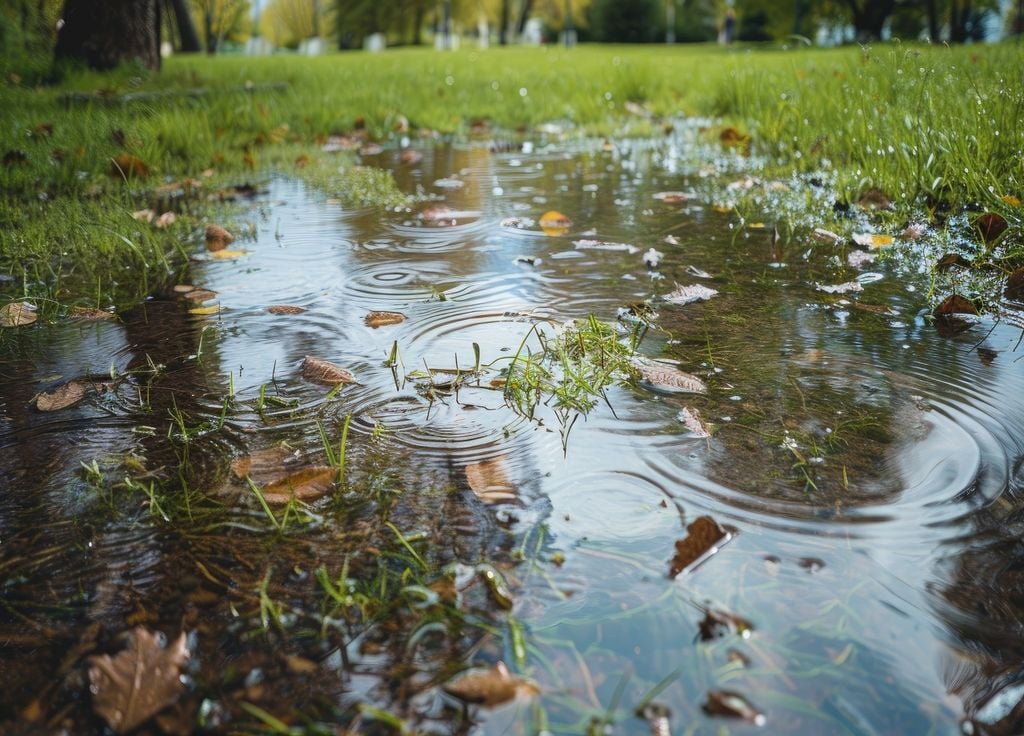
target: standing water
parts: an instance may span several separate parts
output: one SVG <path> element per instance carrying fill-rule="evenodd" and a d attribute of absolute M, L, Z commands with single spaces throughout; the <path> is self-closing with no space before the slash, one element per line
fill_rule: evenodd
<path fill-rule="evenodd" d="M 912 264 L 810 239 L 775 237 L 769 213 L 736 213 L 704 195 L 708 169 L 686 164 L 671 143 L 641 142 L 495 153 L 482 146 L 440 147 L 411 167 L 392 152 L 398 183 L 444 200 L 399 213 L 347 209 L 287 180 L 277 180 L 235 219 L 253 227 L 227 258 L 201 253 L 184 284 L 112 320 L 4 332 L 0 413 L 0 730 L 12 733 L 201 732 L 338 733 L 342 731 L 883 734 L 1008 733 L 1020 686 L 1024 584 L 1018 495 L 1024 482 L 1024 371 L 1017 328 L 987 322 L 944 336 L 926 315 L 926 280 Z M 536 355 L 571 321 L 593 315 L 648 360 L 643 376 L 623 374 L 572 428 L 562 426 L 548 394 L 530 415 L 510 407 L 508 379 L 515 356 Z M 72 381 L 84 387 L 82 400 L 66 408 L 40 412 L 32 398 Z M 141 681 L 102 675 L 155 633 L 155 649 L 139 654 Z M 151 696 L 166 674 L 162 701 L 127 724 L 133 692 Z M 307 355 L 350 371 L 356 383 L 320 380 Z M 734 187 L 785 190 L 738 174 Z M 308 504 L 287 499 L 313 477 Z M 569 222 L 539 222 L 550 211 L 565 213 Z"/>

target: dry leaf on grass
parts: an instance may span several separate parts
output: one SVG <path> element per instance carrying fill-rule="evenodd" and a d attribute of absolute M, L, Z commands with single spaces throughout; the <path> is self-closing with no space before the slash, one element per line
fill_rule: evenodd
<path fill-rule="evenodd" d="M 0 307 L 0 327 L 16 327 L 25 326 L 34 323 L 38 317 L 35 307 L 25 301 L 18 303 L 10 303 Z"/>
<path fill-rule="evenodd" d="M 465 469 L 466 478 L 472 491 L 483 501 L 490 504 L 510 501 L 514 501 L 517 497 L 515 488 L 509 480 L 505 468 L 503 456 L 468 465 Z"/>
<path fill-rule="evenodd" d="M 318 499 L 327 494 L 332 487 L 338 471 L 328 466 L 311 466 L 299 470 L 271 483 L 264 485 L 261 490 L 264 498 L 269 505 L 283 505 L 288 503 L 293 497 L 297 500 L 307 503 Z"/>
<path fill-rule="evenodd" d="M 655 389 L 672 392 L 706 393 L 707 389 L 706 385 L 697 377 L 682 371 L 672 364 L 635 355 L 631 360 L 632 365 L 638 370 L 643 380 L 652 385 Z"/>
<path fill-rule="evenodd" d="M 119 734 L 133 730 L 176 700 L 184 688 L 179 677 L 189 657 L 184 631 L 167 649 L 161 646 L 159 636 L 142 627 L 133 629 L 131 646 L 115 656 L 103 655 L 90 657 L 88 674 L 95 712 L 105 719 L 112 729 Z"/>
<path fill-rule="evenodd" d="M 76 404 L 84 398 L 88 389 L 88 384 L 77 380 L 72 380 L 58 387 L 52 391 L 38 394 L 35 398 L 35 403 L 37 410 L 44 412 L 58 411 Z"/>
<path fill-rule="evenodd" d="M 350 372 L 331 362 L 312 356 L 307 355 L 304 359 L 303 366 L 303 375 L 306 379 L 317 382 L 332 385 L 344 383 L 357 383 L 355 376 Z"/>
<path fill-rule="evenodd" d="M 142 160 L 137 157 L 127 153 L 121 153 L 111 159 L 111 167 L 109 173 L 112 177 L 117 178 L 145 177 L 149 175 L 150 169 Z"/>
<path fill-rule="evenodd" d="M 510 673 L 504 664 L 500 662 L 491 668 L 471 670 L 462 674 L 443 686 L 444 691 L 465 702 L 478 704 L 488 707 L 500 705 L 521 696 L 527 698 L 537 695 L 539 691 L 535 685 Z"/>
<path fill-rule="evenodd" d="M 372 311 L 365 316 L 364 320 L 367 325 L 373 328 L 377 328 L 383 326 L 398 324 L 405 321 L 406 317 L 402 313 L 383 311 Z"/>

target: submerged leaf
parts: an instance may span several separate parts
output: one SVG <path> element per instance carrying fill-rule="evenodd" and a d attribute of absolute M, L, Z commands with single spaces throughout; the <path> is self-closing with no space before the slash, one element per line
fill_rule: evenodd
<path fill-rule="evenodd" d="M 1006 298 L 1016 301 L 1024 301 L 1024 268 L 1019 268 L 1011 274 L 1008 278 L 1004 293 Z"/>
<path fill-rule="evenodd" d="M 117 319 L 114 314 L 105 310 L 89 307 L 74 306 L 70 310 L 68 316 L 72 319 L 83 321 L 91 321 L 110 320 Z"/>
<path fill-rule="evenodd" d="M 688 304 L 699 301 L 706 301 L 717 295 L 719 291 L 698 284 L 688 285 L 680 285 L 676 284 L 675 290 L 662 298 L 670 303 L 682 306 Z"/>
<path fill-rule="evenodd" d="M 863 291 L 863 285 L 858 281 L 855 280 L 834 285 L 820 284 L 816 284 L 816 290 L 832 294 L 838 294 L 857 293 Z"/>
<path fill-rule="evenodd" d="M 539 691 L 535 685 L 510 673 L 502 662 L 488 669 L 476 669 L 465 672 L 443 686 L 444 691 L 465 702 L 491 707 L 503 704 L 518 697 L 531 697 L 537 695 Z"/>
<path fill-rule="evenodd" d="M 680 191 L 665 191 L 656 193 L 653 195 L 655 199 L 665 202 L 667 204 L 680 204 L 694 197 L 695 195 Z"/>
<path fill-rule="evenodd" d="M 765 716 L 742 695 L 733 691 L 719 690 L 721 691 L 709 691 L 708 700 L 702 707 L 707 714 L 714 716 L 723 716 L 742 719 L 757 726 L 763 726 L 766 721 Z"/>
<path fill-rule="evenodd" d="M 712 517 L 705 515 L 697 518 L 687 526 L 687 536 L 675 542 L 676 552 L 670 564 L 669 577 L 674 578 L 683 572 L 691 571 L 713 554 L 717 552 L 720 546 L 726 543 L 732 538 L 732 534 L 721 527 Z"/>
<path fill-rule="evenodd" d="M 639 249 L 633 245 L 622 243 L 601 241 L 590 239 L 585 239 L 581 240 L 573 241 L 574 247 L 579 250 L 623 251 L 632 254 L 638 253 Z M 544 228 L 546 233 L 551 228 Z"/>
<path fill-rule="evenodd" d="M 355 376 L 350 372 L 331 362 L 312 356 L 307 355 L 304 359 L 303 366 L 303 376 L 309 380 L 321 383 L 335 385 L 343 383 L 357 383 Z"/>
<path fill-rule="evenodd" d="M 0 327 L 16 327 L 25 326 L 33 323 L 37 320 L 38 315 L 34 306 L 26 302 L 10 303 L 0 307 Z"/>
<path fill-rule="evenodd" d="M 980 216 L 974 221 L 974 225 L 985 243 L 990 245 L 996 241 L 1008 228 L 1007 221 L 1000 215 L 995 213 L 987 212 Z"/>
<path fill-rule="evenodd" d="M 271 483 L 266 484 L 262 489 L 262 494 L 267 503 L 273 505 L 285 505 L 293 498 L 300 501 L 309 502 L 316 500 L 326 495 L 331 488 L 337 476 L 337 470 L 328 466 L 311 466 L 297 471 Z"/>
<path fill-rule="evenodd" d="M 248 477 L 258 484 L 263 485 L 274 482 L 287 475 L 289 469 L 286 464 L 289 459 L 296 460 L 296 454 L 289 448 L 280 445 L 254 451 L 250 454 L 236 458 L 230 463 L 230 471 L 237 479 L 242 480 Z"/>
<path fill-rule="evenodd" d="M 957 315 L 978 315 L 979 312 L 977 308 L 971 301 L 960 295 L 956 294 L 951 294 L 938 305 L 934 311 L 934 316 L 939 317 L 953 317 Z"/>
<path fill-rule="evenodd" d="M 696 438 L 707 438 L 711 436 L 708 428 L 701 419 L 698 412 L 684 407 L 677 416 L 677 419 L 682 422 L 691 435 Z"/>
<path fill-rule="evenodd" d="M 567 233 L 572 226 L 572 220 L 560 212 L 552 210 L 544 213 L 539 220 L 539 225 L 545 234 L 551 236 L 563 235 Z"/>
<path fill-rule="evenodd" d="M 86 394 L 88 385 L 82 381 L 72 380 L 58 387 L 52 391 L 38 394 L 35 398 L 36 408 L 40 411 L 47 412 L 60 410 L 71 406 L 82 400 Z"/>
<path fill-rule="evenodd" d="M 207 250 L 212 252 L 224 250 L 228 245 L 234 241 L 234 236 L 224 228 L 215 224 L 211 224 L 207 226 L 205 233 L 205 239 Z"/>
<path fill-rule="evenodd" d="M 291 305 L 270 305 L 266 310 L 268 313 L 276 315 L 293 315 L 302 313 L 308 310 L 304 307 Z"/>
<path fill-rule="evenodd" d="M 122 734 L 133 730 L 176 700 L 184 688 L 179 678 L 189 656 L 184 632 L 165 649 L 160 644 L 160 638 L 143 627 L 133 629 L 131 646 L 114 657 L 103 655 L 90 657 L 88 674 L 93 695 L 93 708 L 117 734 Z"/>
<path fill-rule="evenodd" d="M 514 501 L 517 497 L 515 488 L 509 480 L 506 473 L 503 456 L 468 465 L 465 469 L 466 478 L 472 491 L 483 501 L 490 504 L 510 501 Z"/>
<path fill-rule="evenodd" d="M 706 393 L 707 388 L 703 381 L 696 377 L 679 369 L 673 364 L 634 355 L 630 363 L 638 370 L 643 380 L 651 384 L 653 388 L 669 392 Z"/>
<path fill-rule="evenodd" d="M 406 317 L 402 313 L 383 311 L 372 311 L 367 314 L 364 319 L 365 323 L 372 328 L 377 328 L 383 326 L 398 324 L 405 321 Z"/>

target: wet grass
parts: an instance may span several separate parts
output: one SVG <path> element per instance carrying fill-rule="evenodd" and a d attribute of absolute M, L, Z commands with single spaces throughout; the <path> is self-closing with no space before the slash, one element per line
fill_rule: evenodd
<path fill-rule="evenodd" d="M 1010 224 L 1000 264 L 1021 254 L 1024 132 L 1017 123 L 1024 108 L 1020 45 L 951 48 L 895 45 L 870 49 L 749 51 L 698 47 L 652 48 L 614 47 L 466 50 L 448 55 L 415 48 L 374 55 L 355 53 L 312 58 L 173 58 L 158 75 L 131 66 L 109 75 L 77 74 L 55 87 L 0 86 L 0 130 L 5 131 L 4 162 L 0 169 L 1 272 L 10 279 L 3 287 L 4 298 L 101 305 L 130 302 L 174 274 L 223 185 L 258 180 L 274 170 L 299 175 L 331 195 L 356 203 L 400 207 L 409 202 L 387 170 L 356 166 L 353 154 L 323 156 L 319 146 L 332 135 L 417 145 L 418 135 L 468 134 L 510 138 L 546 123 L 549 138 L 582 133 L 620 137 L 657 134 L 679 115 L 715 116 L 722 120 L 707 136 L 715 142 L 722 125 L 732 125 L 765 174 L 829 171 L 847 203 L 876 187 L 884 192 L 899 212 L 949 213 L 965 206 L 997 213 Z M 178 210 L 184 221 L 165 232 L 138 226 L 129 215 L 147 205 Z M 193 200 L 158 201 L 157 186 L 188 176 L 203 183 Z"/>

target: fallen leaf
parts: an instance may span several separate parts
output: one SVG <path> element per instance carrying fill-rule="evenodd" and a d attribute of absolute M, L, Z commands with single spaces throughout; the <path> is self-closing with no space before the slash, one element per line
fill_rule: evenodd
<path fill-rule="evenodd" d="M 862 209 L 883 210 L 888 210 L 893 208 L 892 200 L 881 190 L 876 188 L 872 188 L 867 190 L 862 194 L 857 203 Z"/>
<path fill-rule="evenodd" d="M 497 503 L 513 501 L 517 498 L 516 490 L 507 477 L 503 456 L 468 465 L 465 469 L 465 474 L 471 490 L 485 503 Z"/>
<path fill-rule="evenodd" d="M 337 469 L 327 466 L 311 466 L 297 471 L 271 483 L 264 485 L 261 490 L 263 496 L 267 503 L 273 505 L 285 505 L 293 498 L 300 501 L 307 502 L 315 501 L 328 493 L 337 477 Z"/>
<path fill-rule="evenodd" d="M 249 251 L 241 249 L 232 250 L 230 249 L 225 249 L 212 252 L 210 256 L 215 259 L 222 260 L 232 260 L 240 258 L 246 255 L 248 255 Z"/>
<path fill-rule="evenodd" d="M 631 114 L 649 119 L 652 115 L 648 109 L 642 105 L 632 101 L 628 100 L 623 103 L 624 110 Z"/>
<path fill-rule="evenodd" d="M 725 147 L 736 147 L 741 148 L 746 147 L 750 140 L 749 136 L 742 133 L 734 127 L 726 127 L 721 132 L 719 136 L 720 143 Z"/>
<path fill-rule="evenodd" d="M 645 265 L 648 269 L 654 269 L 659 265 L 660 261 L 664 254 L 651 247 L 650 249 L 643 254 L 642 258 Z"/>
<path fill-rule="evenodd" d="M 1017 196 L 1011 195 L 1003 195 L 1001 198 L 1003 202 L 1013 207 L 1021 207 L 1021 200 Z"/>
<path fill-rule="evenodd" d="M 855 243 L 864 247 L 875 248 L 880 248 L 891 245 L 894 241 L 893 236 L 884 234 L 864 233 L 857 233 L 852 236 Z"/>
<path fill-rule="evenodd" d="M 667 204 L 680 204 L 685 202 L 694 197 L 694 195 L 685 192 L 677 191 L 666 191 L 653 194 L 654 199 L 664 202 Z"/>
<path fill-rule="evenodd" d="M 955 266 L 966 269 L 972 268 L 972 262 L 960 255 L 955 253 L 947 253 L 936 262 L 935 269 L 940 272 L 946 271 Z"/>
<path fill-rule="evenodd" d="M 302 313 L 308 310 L 304 307 L 292 305 L 285 305 L 281 304 L 279 305 L 271 305 L 265 310 L 269 313 L 277 315 L 293 315 Z"/>
<path fill-rule="evenodd" d="M 934 316 L 950 318 L 959 315 L 979 315 L 977 307 L 969 300 L 964 297 L 957 294 L 951 294 L 938 305 L 933 312 Z"/>
<path fill-rule="evenodd" d="M 927 225 L 920 223 L 911 223 L 902 231 L 901 238 L 908 240 L 918 240 L 926 234 L 927 230 Z"/>
<path fill-rule="evenodd" d="M 710 641 L 728 635 L 738 635 L 744 638 L 748 638 L 753 630 L 753 624 L 748 620 L 724 610 L 701 607 L 705 615 L 698 625 L 698 635 L 701 641 Z"/>
<path fill-rule="evenodd" d="M 855 280 L 834 285 L 816 284 L 816 290 L 832 294 L 838 294 L 857 293 L 863 291 L 863 285 L 858 281 Z"/>
<path fill-rule="evenodd" d="M 165 229 L 174 223 L 177 218 L 176 214 L 172 211 L 166 211 L 156 218 L 153 224 L 159 229 Z"/>
<path fill-rule="evenodd" d="M 405 321 L 406 317 L 402 313 L 383 311 L 372 311 L 365 316 L 364 320 L 367 325 L 373 328 L 377 328 L 384 326 L 398 324 Z"/>
<path fill-rule="evenodd" d="M 686 269 L 686 273 L 693 276 L 704 279 L 709 279 L 713 278 L 712 274 L 697 267 L 692 265 L 688 265 Z"/>
<path fill-rule="evenodd" d="M 257 450 L 247 455 L 236 458 L 230 463 L 230 471 L 238 480 L 243 480 L 247 477 L 252 478 L 256 483 L 261 485 L 275 482 L 286 476 L 289 472 L 288 461 L 297 459 L 297 455 L 293 450 L 281 445 Z"/>
<path fill-rule="evenodd" d="M 662 297 L 667 302 L 681 306 L 695 302 L 708 300 L 717 295 L 718 291 L 698 284 L 690 285 L 683 285 L 675 284 L 676 287 L 674 291 Z"/>
<path fill-rule="evenodd" d="M 978 217 L 974 222 L 974 226 L 978 231 L 985 243 L 991 245 L 1007 230 L 1008 226 L 1007 221 L 1000 215 L 995 213 L 987 212 Z"/>
<path fill-rule="evenodd" d="M 208 306 L 192 308 L 188 310 L 189 314 L 200 316 L 205 316 L 217 314 L 221 311 L 221 306 L 218 304 Z"/>
<path fill-rule="evenodd" d="M 709 715 L 716 716 L 723 716 L 741 719 L 758 726 L 763 726 L 766 721 L 766 717 L 743 696 L 733 691 L 719 690 L 721 691 L 709 691 L 708 700 L 703 706 L 704 711 Z"/>
<path fill-rule="evenodd" d="M 72 319 L 83 321 L 91 321 L 110 320 L 117 319 L 114 314 L 105 310 L 89 307 L 74 306 L 70 310 L 68 316 Z"/>
<path fill-rule="evenodd" d="M 206 227 L 205 236 L 206 248 L 210 251 L 221 251 L 234 241 L 234 236 L 224 228 L 215 224 L 211 224 Z"/>
<path fill-rule="evenodd" d="M 71 406 L 82 400 L 87 393 L 88 385 L 82 381 L 72 380 L 58 387 L 52 391 L 38 394 L 35 398 L 36 409 L 43 412 L 57 411 Z"/>
<path fill-rule="evenodd" d="M 414 165 L 420 162 L 423 158 L 423 154 L 416 150 L 411 148 L 407 148 L 402 150 L 400 157 L 401 164 L 406 165 Z"/>
<path fill-rule="evenodd" d="M 38 316 L 37 312 L 34 306 L 26 302 L 10 303 L 6 304 L 0 308 L 0 327 L 16 327 L 25 326 L 33 323 L 37 320 Z"/>
<path fill-rule="evenodd" d="M 813 239 L 822 243 L 834 245 L 841 244 L 844 240 L 844 238 L 836 233 L 823 228 L 815 228 L 812 232 Z"/>
<path fill-rule="evenodd" d="M 150 172 L 149 168 L 142 160 L 137 157 L 127 153 L 120 153 L 112 159 L 111 168 L 109 172 L 112 177 L 119 178 L 144 177 L 148 176 Z"/>
<path fill-rule="evenodd" d="M 182 670 L 189 657 L 185 632 L 166 648 L 161 647 L 159 635 L 152 633 L 143 627 L 133 629 L 131 646 L 114 657 L 103 655 L 90 657 L 88 673 L 93 700 L 93 708 L 118 735 L 132 731 L 164 708 L 177 700 L 184 688 L 179 678 Z"/>
<path fill-rule="evenodd" d="M 328 361 L 312 356 L 307 355 L 304 359 L 303 366 L 303 376 L 309 380 L 325 384 L 336 385 L 342 383 L 358 383 L 353 374 L 337 365 Z"/>
<path fill-rule="evenodd" d="M 553 236 L 563 235 L 567 233 L 574 223 L 565 215 L 557 211 L 552 210 L 544 213 L 539 220 L 539 224 L 542 230 L 546 235 Z"/>
<path fill-rule="evenodd" d="M 175 293 L 184 294 L 192 291 L 196 289 L 196 287 L 192 285 L 188 284 L 177 284 L 172 289 Z"/>
<path fill-rule="evenodd" d="M 1016 301 L 1024 301 L 1024 268 L 1019 268 L 1008 277 L 1006 288 L 1005 287 L 1004 296 L 1009 299 Z"/>
<path fill-rule="evenodd" d="M 381 154 L 384 150 L 382 146 L 376 143 L 368 143 L 359 148 L 359 155 L 365 157 L 375 156 Z"/>
<path fill-rule="evenodd" d="M 721 527 L 712 517 L 705 515 L 697 518 L 687 526 L 687 536 L 675 542 L 676 553 L 670 563 L 669 577 L 673 579 L 683 572 L 690 572 L 709 557 L 717 552 L 720 546 L 725 544 L 732 538 L 732 534 Z"/>
<path fill-rule="evenodd" d="M 711 436 L 708 427 L 701 421 L 698 411 L 683 407 L 677 416 L 677 418 L 687 429 L 692 437 L 699 438 L 707 438 Z"/>
<path fill-rule="evenodd" d="M 19 149 L 11 149 L 6 151 L 2 159 L 3 163 L 6 167 L 11 167 L 15 165 L 28 165 L 28 158 L 26 153 Z"/>
<path fill-rule="evenodd" d="M 209 300 L 217 296 L 217 292 L 208 289 L 200 288 L 195 288 L 183 293 L 182 296 L 186 300 L 197 303 Z"/>
<path fill-rule="evenodd" d="M 155 216 L 155 212 L 151 209 L 142 209 L 132 213 L 132 217 L 136 220 L 143 222 L 150 223 L 152 222 Z"/>
<path fill-rule="evenodd" d="M 535 685 L 510 673 L 502 662 L 485 669 L 476 669 L 465 672 L 443 686 L 445 692 L 465 702 L 491 707 L 499 705 L 520 697 L 528 698 L 536 695 L 540 692 Z"/>
<path fill-rule="evenodd" d="M 637 253 L 639 249 L 632 245 L 623 243 L 609 242 L 587 239 L 573 241 L 574 247 L 579 250 L 621 251 L 631 254 Z M 542 228 L 546 234 L 550 235 L 553 233 L 547 232 L 553 228 L 545 227 L 542 219 L 541 224 Z M 567 227 L 560 232 L 554 234 L 563 234 L 569 228 Z"/>
<path fill-rule="evenodd" d="M 425 222 L 447 225 L 455 225 L 459 219 L 471 219 L 478 218 L 481 213 L 475 210 L 456 210 L 442 204 L 435 204 L 428 207 L 420 213 L 419 218 Z"/>
<path fill-rule="evenodd" d="M 679 370 L 674 364 L 651 359 L 640 356 L 634 356 L 631 360 L 631 364 L 638 370 L 643 380 L 651 384 L 654 389 L 671 392 L 706 393 L 707 389 L 705 384 L 697 377 Z"/>

